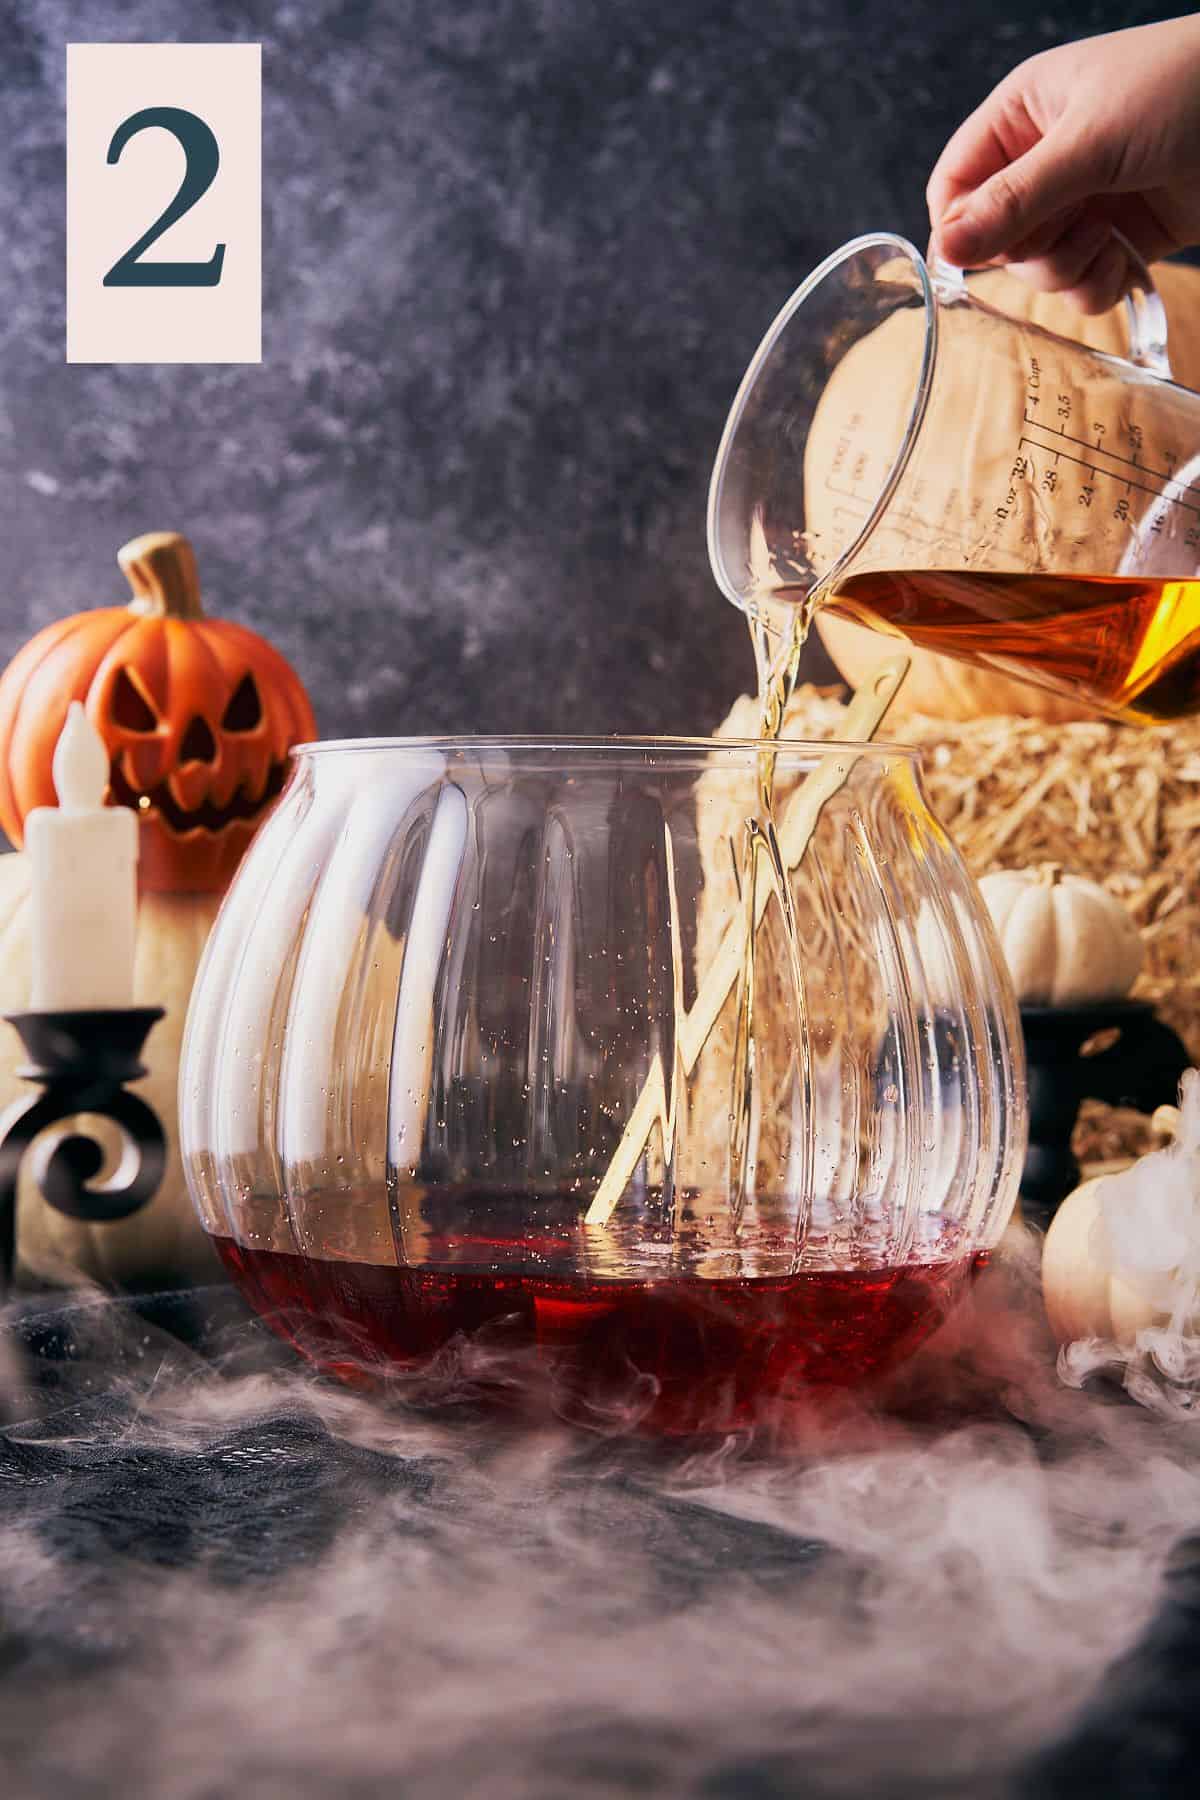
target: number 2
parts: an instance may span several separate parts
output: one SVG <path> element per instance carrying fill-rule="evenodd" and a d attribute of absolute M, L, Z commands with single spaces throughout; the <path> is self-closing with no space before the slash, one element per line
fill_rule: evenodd
<path fill-rule="evenodd" d="M 210 127 L 194 113 L 171 107 L 149 107 L 129 116 L 116 128 L 107 153 L 108 164 L 116 164 L 130 139 L 143 130 L 158 126 L 170 132 L 183 148 L 186 159 L 185 175 L 174 197 L 150 228 L 114 263 L 102 280 L 105 287 L 210 287 L 219 284 L 225 250 L 224 243 L 218 244 L 208 262 L 143 262 L 139 260 L 166 230 L 191 209 L 210 187 L 221 161 L 218 143 Z"/>

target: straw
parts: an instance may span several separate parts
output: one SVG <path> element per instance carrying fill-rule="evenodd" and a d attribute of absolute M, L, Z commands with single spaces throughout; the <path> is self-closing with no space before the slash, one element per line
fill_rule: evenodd
<path fill-rule="evenodd" d="M 856 692 L 844 716 L 847 755 L 837 756 L 835 743 L 789 801 L 778 835 L 784 867 L 792 871 L 804 857 L 825 807 L 847 782 L 858 760 L 848 745 L 868 743 L 875 737 L 908 672 L 911 658 L 902 651 L 883 662 Z M 656 1053 L 645 1083 L 585 1217 L 586 1226 L 603 1226 L 609 1221 L 646 1148 L 655 1122 L 665 1119 L 667 1086 L 660 1056 Z M 691 1009 L 679 1022 L 677 1053 L 684 1080 L 690 1077 L 743 966 L 745 935 L 740 918 L 731 919 Z M 762 922 L 770 897 L 770 884 L 759 884 L 755 910 L 755 931 Z"/>

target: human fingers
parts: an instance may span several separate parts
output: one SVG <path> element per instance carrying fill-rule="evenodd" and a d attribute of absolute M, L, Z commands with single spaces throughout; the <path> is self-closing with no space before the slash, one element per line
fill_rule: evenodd
<path fill-rule="evenodd" d="M 1041 134 L 1025 105 L 1020 86 L 1023 69 L 1012 72 L 990 96 L 958 126 L 936 162 L 925 191 L 931 226 L 935 232 L 947 212 L 1014 159 L 1034 146 Z"/>
<path fill-rule="evenodd" d="M 953 199 L 932 225 L 942 253 L 958 266 L 978 265 L 1019 249 L 1057 215 L 1076 207 L 1106 187 L 1106 174 L 1089 139 L 1060 125 L 1014 160 L 997 169 L 982 185 Z"/>
<path fill-rule="evenodd" d="M 1109 311 L 1134 284 L 1140 272 L 1121 239 L 1112 237 L 1105 247 L 1098 252 L 1074 285 L 1064 290 L 1065 296 L 1079 312 L 1095 315 Z"/>
<path fill-rule="evenodd" d="M 1106 216 L 1092 208 L 1073 216 L 1064 230 L 1040 243 L 1030 240 L 1017 248 L 1008 264 L 1012 272 L 1038 291 L 1057 293 L 1075 289 L 1085 278 L 1093 263 L 1112 241 L 1112 221 Z"/>

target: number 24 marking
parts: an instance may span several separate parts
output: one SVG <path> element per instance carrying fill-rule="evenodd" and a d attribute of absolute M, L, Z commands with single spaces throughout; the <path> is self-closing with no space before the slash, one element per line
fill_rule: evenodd
<path fill-rule="evenodd" d="M 172 134 L 184 150 L 186 161 L 184 177 L 173 199 L 149 228 L 111 267 L 102 280 L 105 287 L 214 287 L 220 282 L 226 244 L 218 244 L 208 262 L 141 262 L 140 258 L 170 226 L 187 213 L 206 193 L 218 171 L 220 156 L 218 143 L 210 127 L 194 113 L 171 107 L 150 107 L 129 116 L 117 127 L 108 149 L 107 162 L 116 165 L 129 139 L 145 129 L 159 126 Z"/>

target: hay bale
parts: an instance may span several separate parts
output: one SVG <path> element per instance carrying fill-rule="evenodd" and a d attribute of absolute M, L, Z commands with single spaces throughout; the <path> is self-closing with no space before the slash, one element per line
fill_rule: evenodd
<path fill-rule="evenodd" d="M 996 715 L 958 723 L 914 714 L 903 721 L 903 740 L 921 751 L 925 786 L 934 814 L 946 826 L 975 876 L 1050 861 L 1101 883 L 1125 904 L 1143 932 L 1147 960 L 1134 994 L 1151 1000 L 1200 1064 L 1200 718 L 1147 729 L 1097 721 L 1050 725 L 1035 719 Z M 1142 1154 L 1154 1141 L 1148 1119 L 1088 1103 L 1082 1112 L 1075 1148 L 1083 1161 L 1098 1161 Z M 799 688 L 786 714 L 785 737 L 824 739 L 837 737 L 844 711 L 840 689 Z M 706 865 L 716 909 L 728 906 L 729 851 L 710 842 Z M 757 703 L 743 695 L 715 734 L 720 737 L 755 735 Z M 719 1085 L 720 1070 L 709 1070 L 707 1079 Z"/>

